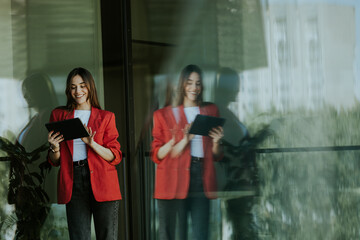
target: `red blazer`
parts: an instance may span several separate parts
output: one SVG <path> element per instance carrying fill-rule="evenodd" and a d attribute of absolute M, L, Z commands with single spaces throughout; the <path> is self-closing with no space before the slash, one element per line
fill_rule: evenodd
<path fill-rule="evenodd" d="M 184 199 L 187 197 L 190 180 L 190 169 L 191 161 L 190 144 L 188 144 L 181 155 L 173 159 L 169 154 L 161 160 L 156 157 L 159 149 L 172 138 L 172 134 L 175 134 L 175 141 L 178 142 L 183 138 L 183 129 L 187 123 L 187 120 L 185 115 L 183 106 L 178 106 L 179 112 L 178 123 L 174 116 L 172 107 L 170 106 L 154 112 L 153 119 L 153 129 L 152 133 L 153 137 L 152 148 L 152 160 L 157 164 L 156 173 L 154 198 L 161 199 Z M 216 174 L 214 164 L 214 159 L 212 151 L 212 141 L 210 137 L 203 137 L 204 158 L 203 171 L 203 183 L 205 195 L 209 198 L 216 198 L 216 193 L 217 189 L 216 184 Z M 200 107 L 200 114 L 212 116 L 219 116 L 217 107 L 213 104 L 207 104 L 207 105 Z"/>
<path fill-rule="evenodd" d="M 117 140 L 118 136 L 118 132 L 116 128 L 115 119 L 115 115 L 110 112 L 92 107 L 88 125 L 92 130 L 96 132 L 94 139 L 97 143 L 109 149 L 113 152 L 115 159 L 110 163 L 103 159 L 89 147 L 87 145 L 88 165 L 90 172 L 90 179 L 93 192 L 95 199 L 100 202 L 107 201 L 117 200 L 121 199 L 120 187 L 117 172 L 115 165 L 119 164 L 122 158 L 122 154 L 120 150 L 120 145 Z M 66 204 L 71 200 L 73 185 L 73 161 L 72 157 L 73 151 L 73 140 L 60 142 L 60 168 L 58 178 L 58 204 Z M 70 112 L 57 108 L 52 111 L 50 119 L 50 122 L 59 121 L 74 118 L 74 111 Z M 48 160 L 53 165 L 54 165 L 49 158 Z"/>

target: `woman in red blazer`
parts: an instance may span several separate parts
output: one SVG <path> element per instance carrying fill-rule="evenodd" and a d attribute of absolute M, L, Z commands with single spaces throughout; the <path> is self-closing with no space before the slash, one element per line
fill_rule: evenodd
<path fill-rule="evenodd" d="M 118 223 L 118 206 L 121 196 L 117 172 L 115 166 L 123 159 L 118 140 L 118 133 L 115 123 L 115 117 L 113 113 L 101 109 L 98 102 L 96 90 L 93 78 L 90 72 L 83 68 L 75 68 L 68 74 L 65 93 L 67 97 L 67 103 L 65 107 L 56 108 L 51 112 L 50 122 L 60 121 L 77 117 L 81 119 L 89 133 L 90 137 L 65 141 L 60 133 L 49 132 L 48 137 L 50 148 L 48 157 L 51 164 L 60 167 L 58 179 L 58 203 L 66 205 L 66 210 L 70 239 L 91 239 L 91 217 L 94 217 L 95 230 L 97 239 L 117 239 Z"/>
<path fill-rule="evenodd" d="M 212 129 L 208 136 L 193 135 L 188 133 L 191 123 L 197 114 L 213 116 L 219 116 L 218 110 L 216 105 L 202 102 L 202 93 L 203 89 L 202 78 L 202 72 L 198 66 L 194 65 L 188 65 L 182 71 L 180 76 L 178 92 L 179 96 L 178 107 L 174 107 L 168 106 L 155 112 L 153 117 L 154 127 L 153 125 L 152 159 L 157 165 L 156 173 L 154 198 L 158 199 L 159 219 L 159 231 L 160 239 L 175 239 L 175 220 L 178 215 L 179 219 L 179 239 L 187 239 L 187 216 L 190 215 L 192 219 L 193 239 L 208 239 L 209 202 L 209 199 L 216 198 L 216 175 L 213 161 L 221 159 L 221 153 L 220 140 L 223 135 L 223 129 L 220 127 Z"/>

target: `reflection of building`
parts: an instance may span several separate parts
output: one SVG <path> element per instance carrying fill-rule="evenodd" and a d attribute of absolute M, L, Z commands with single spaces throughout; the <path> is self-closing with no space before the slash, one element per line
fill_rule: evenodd
<path fill-rule="evenodd" d="M 276 1 L 269 0 L 267 5 L 264 5 L 264 21 L 268 58 L 268 67 L 244 72 L 238 108 L 241 119 L 246 119 L 246 113 L 256 113 L 275 109 L 279 111 L 290 111 L 299 108 L 310 110 L 317 110 L 326 104 L 337 108 L 353 106 L 356 90 L 356 81 L 354 63 L 356 59 L 354 53 L 356 44 L 355 27 L 356 18 L 354 7 L 341 4 L 333 4 L 319 3 L 315 4 L 307 3 L 280 4 Z"/>

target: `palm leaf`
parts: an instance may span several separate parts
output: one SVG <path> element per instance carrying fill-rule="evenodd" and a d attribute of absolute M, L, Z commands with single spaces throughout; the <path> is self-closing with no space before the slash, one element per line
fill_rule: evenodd
<path fill-rule="evenodd" d="M 0 162 L 11 161 L 13 158 L 7 156 L 5 157 L 0 157 Z"/>
<path fill-rule="evenodd" d="M 39 174 L 35 172 L 33 172 L 29 174 L 34 177 L 38 180 L 39 184 L 42 184 L 43 180 L 43 177 Z"/>

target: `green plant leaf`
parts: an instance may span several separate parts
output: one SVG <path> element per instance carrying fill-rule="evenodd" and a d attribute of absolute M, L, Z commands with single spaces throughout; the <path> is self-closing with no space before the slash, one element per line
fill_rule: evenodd
<path fill-rule="evenodd" d="M 42 145 L 31 152 L 29 153 L 32 155 L 34 155 L 44 151 L 48 150 L 48 143 L 47 145 L 46 143 Z"/>
<path fill-rule="evenodd" d="M 41 200 L 42 203 L 46 203 L 49 202 L 50 199 L 49 198 L 46 192 L 40 187 L 36 187 L 35 190 L 37 195 Z"/>
<path fill-rule="evenodd" d="M 35 184 L 33 180 L 30 175 L 26 174 L 24 176 L 24 181 L 25 181 L 27 185 L 31 186 L 35 186 Z"/>
<path fill-rule="evenodd" d="M 52 166 L 46 159 L 45 161 L 39 164 L 39 168 L 41 169 L 41 175 L 44 179 L 45 175 L 45 171 L 48 172 L 51 170 Z"/>
<path fill-rule="evenodd" d="M 0 157 L 0 162 L 11 161 L 12 161 L 13 158 L 11 157 Z"/>
<path fill-rule="evenodd" d="M 39 173 L 33 172 L 31 173 L 30 174 L 30 175 L 35 177 L 39 182 L 40 185 L 43 181 L 43 178 Z"/>

